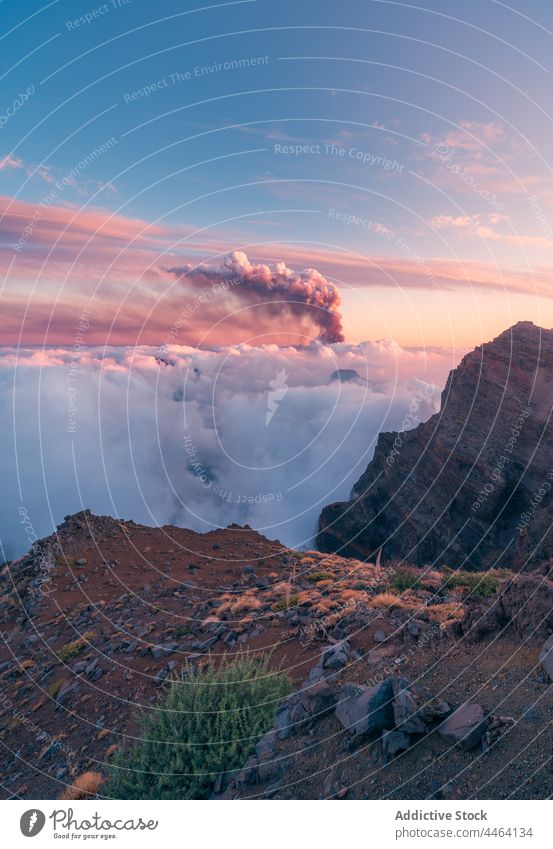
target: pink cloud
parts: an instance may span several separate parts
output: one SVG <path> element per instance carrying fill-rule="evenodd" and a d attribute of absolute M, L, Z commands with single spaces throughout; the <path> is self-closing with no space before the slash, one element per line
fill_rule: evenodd
<path fill-rule="evenodd" d="M 435 229 L 457 232 L 464 236 L 480 238 L 484 240 L 501 242 L 512 245 L 551 248 L 552 244 L 551 240 L 545 236 L 536 236 L 502 231 L 496 228 L 508 222 L 507 216 L 498 214 L 483 216 L 478 214 L 470 216 L 461 216 L 439 215 L 432 218 L 430 223 Z"/>
<path fill-rule="evenodd" d="M 21 168 L 23 164 L 22 160 L 18 158 L 10 156 L 9 154 L 0 159 L 0 170 L 13 170 Z"/>
<path fill-rule="evenodd" d="M 508 291 L 553 297 L 550 269 L 533 268 L 532 274 L 524 270 L 495 267 L 490 263 L 419 257 L 414 248 L 394 256 L 364 256 L 357 252 L 269 243 L 250 246 L 239 233 L 214 232 L 198 237 L 192 227 L 162 225 L 100 209 L 35 204 L 0 196 L 0 269 L 5 276 L 0 316 L 0 342 L 13 345 L 22 336 L 25 344 L 43 344 L 48 325 L 47 344 L 72 345 L 79 315 L 86 306 L 93 309 L 85 344 L 161 344 L 189 302 L 194 303 L 200 293 L 198 287 L 162 269 L 198 263 L 198 258 L 214 257 L 216 266 L 221 256 L 235 249 L 247 252 L 251 264 L 283 263 L 300 275 L 309 268 L 343 292 L 348 288 L 390 287 L 432 292 L 435 279 L 441 289 L 459 291 L 475 288 L 485 291 Z M 176 344 L 239 344 L 252 335 L 252 316 L 238 300 L 226 295 L 203 304 L 187 316 L 180 329 Z M 462 232 L 480 228 L 480 237 L 499 240 L 511 237 L 501 233 L 502 216 L 483 218 L 437 216 L 433 226 Z M 259 330 L 265 333 L 283 324 L 283 313 L 276 308 Z M 36 224 L 18 252 L 13 247 L 33 219 Z M 538 237 L 527 237 L 533 245 Z"/>

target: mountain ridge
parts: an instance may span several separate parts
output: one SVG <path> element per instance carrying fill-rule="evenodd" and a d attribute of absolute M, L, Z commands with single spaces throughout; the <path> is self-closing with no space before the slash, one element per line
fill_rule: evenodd
<path fill-rule="evenodd" d="M 539 327 L 530 322 L 519 322 L 467 354 L 450 373 L 442 394 L 441 411 L 411 430 L 379 434 L 373 459 L 353 489 L 349 502 L 337 502 L 322 509 L 316 545 L 323 551 L 370 558 L 381 549 L 387 558 L 405 559 L 418 565 L 447 563 L 453 558 L 455 567 L 476 569 L 502 565 L 520 569 L 553 556 L 553 541 L 550 537 L 551 474 L 553 382 L 553 331 Z"/>

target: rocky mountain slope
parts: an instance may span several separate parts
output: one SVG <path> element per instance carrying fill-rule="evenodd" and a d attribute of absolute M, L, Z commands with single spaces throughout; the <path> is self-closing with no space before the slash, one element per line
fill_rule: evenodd
<path fill-rule="evenodd" d="M 479 569 L 502 566 L 519 570 L 553 557 L 553 536 L 551 532 L 553 496 L 553 428 L 551 418 L 553 399 L 553 330 L 544 330 L 529 322 L 521 322 L 465 356 L 458 367 L 451 372 L 442 396 L 441 411 L 411 430 L 399 433 L 380 433 L 373 460 L 352 491 L 350 502 L 329 504 L 321 513 L 317 546 L 323 551 L 364 558 L 374 557 L 380 549 L 387 560 L 395 558 L 419 565 L 455 564 L 456 568 Z"/>
<path fill-rule="evenodd" d="M 294 681 L 294 693 L 276 709 L 273 729 L 259 741 L 252 741 L 252 755 L 239 773 L 214 775 L 213 798 L 269 797 L 274 798 L 545 798 L 553 792 L 550 766 L 553 657 L 543 646 L 553 629 L 553 582 L 544 574 L 515 574 L 506 570 L 478 574 L 457 570 L 425 570 L 373 563 L 315 551 L 297 552 L 239 525 L 201 535 L 175 527 L 150 528 L 85 512 L 67 518 L 55 534 L 37 544 L 29 555 L 3 566 L 0 575 L 1 640 L 0 645 L 0 740 L 3 749 L 0 784 L 4 798 L 57 798 L 68 792 L 76 799 L 84 786 L 99 797 L 115 752 L 135 735 L 137 709 L 156 709 L 173 675 L 186 666 L 197 668 L 244 650 L 267 654 L 275 668 L 285 669 Z"/>

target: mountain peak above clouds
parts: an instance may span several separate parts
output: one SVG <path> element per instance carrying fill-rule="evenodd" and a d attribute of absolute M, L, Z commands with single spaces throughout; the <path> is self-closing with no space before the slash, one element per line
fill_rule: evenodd
<path fill-rule="evenodd" d="M 451 373 L 442 394 L 441 410 L 424 423 L 405 432 L 380 433 L 373 460 L 354 487 L 349 501 L 326 506 L 320 517 L 318 545 L 323 550 L 369 558 L 381 549 L 384 557 L 405 559 L 418 565 L 446 563 L 455 567 L 483 569 L 497 564 L 520 569 L 553 556 L 553 536 L 550 532 L 553 476 L 553 429 L 550 421 L 553 402 L 553 331 L 522 320 L 466 355 Z"/>

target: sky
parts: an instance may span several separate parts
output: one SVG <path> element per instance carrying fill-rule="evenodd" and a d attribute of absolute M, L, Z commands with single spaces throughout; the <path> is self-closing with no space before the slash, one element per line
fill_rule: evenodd
<path fill-rule="evenodd" d="M 553 326 L 553 291 L 550 277 L 553 210 L 550 101 L 553 11 L 547 2 L 426 2 L 424 6 L 379 0 L 333 4 L 255 0 L 214 4 L 110 0 L 103 4 L 4 0 L 1 5 L 2 97 L 0 111 L 0 259 L 2 278 L 1 343 L 35 345 L 72 344 L 82 310 L 90 312 L 89 344 L 163 344 L 181 304 L 198 297 L 198 285 L 170 270 L 206 264 L 219 268 L 233 251 L 245 253 L 251 266 L 284 263 L 292 274 L 312 268 L 338 291 L 344 336 L 349 342 L 388 338 L 404 346 L 467 350 L 522 318 Z M 238 286 L 185 323 L 179 338 L 184 344 L 232 344 L 253 339 L 286 343 L 320 336 L 305 314 L 299 327 L 288 323 L 289 309 L 257 310 Z"/>
<path fill-rule="evenodd" d="M 312 0 L 244 0 L 207 4 L 200 0 L 47 2 L 0 0 L 0 432 L 1 501 L 0 553 L 19 554 L 71 513 L 83 508 L 154 524 L 176 523 L 203 531 L 238 520 L 294 546 L 311 545 L 322 504 L 346 498 L 371 457 L 379 431 L 411 429 L 437 411 L 447 375 L 465 353 L 522 319 L 553 327 L 553 197 L 551 96 L 553 9 L 545 0 L 521 2 L 427 0 L 421 5 L 380 0 L 327 4 Z"/>

